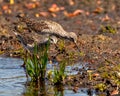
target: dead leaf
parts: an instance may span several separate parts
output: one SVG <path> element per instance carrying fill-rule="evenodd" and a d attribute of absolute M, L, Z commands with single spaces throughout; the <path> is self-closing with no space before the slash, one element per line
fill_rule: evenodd
<path fill-rule="evenodd" d="M 69 12 L 65 11 L 62 13 L 67 17 L 68 17 L 68 13 Z"/>
<path fill-rule="evenodd" d="M 103 2 L 101 0 L 97 0 L 97 4 L 99 5 Z"/>
<path fill-rule="evenodd" d="M 116 95 L 119 93 L 119 90 L 114 90 L 113 92 L 112 90 L 111 96 Z"/>
<path fill-rule="evenodd" d="M 3 5 L 2 8 L 4 10 L 8 10 L 9 9 L 8 5 Z"/>
<path fill-rule="evenodd" d="M 80 14 L 84 12 L 83 10 L 78 9 L 74 11 L 73 14 L 76 15 Z"/>
<path fill-rule="evenodd" d="M 100 74 L 98 73 L 94 73 L 93 76 L 96 77 L 100 76 Z"/>
<path fill-rule="evenodd" d="M 10 9 L 6 10 L 7 15 L 8 14 L 11 14 L 12 13 L 11 9 Z"/>
<path fill-rule="evenodd" d="M 3 5 L 2 8 L 4 12 L 4 13 L 9 14 L 13 13 L 12 12 L 8 5 Z"/>
<path fill-rule="evenodd" d="M 37 13 L 34 15 L 37 17 L 41 16 Z"/>
<path fill-rule="evenodd" d="M 74 0 L 69 0 L 69 5 L 73 6 L 75 4 Z"/>
<path fill-rule="evenodd" d="M 108 15 L 104 15 L 106 16 L 102 18 L 102 21 L 109 21 L 111 19 Z"/>
<path fill-rule="evenodd" d="M 78 9 L 76 10 L 72 13 L 67 13 L 69 12 L 65 11 L 62 13 L 67 17 L 73 17 L 78 15 L 84 12 L 83 10 Z"/>
<path fill-rule="evenodd" d="M 51 12 L 56 12 L 60 11 L 60 9 L 56 4 L 52 4 L 52 5 L 48 10 Z"/>
<path fill-rule="evenodd" d="M 96 8 L 93 12 L 94 13 L 99 13 L 103 12 L 103 8 L 101 7 Z"/>
<path fill-rule="evenodd" d="M 36 8 L 36 4 L 34 3 L 27 3 L 29 4 L 25 4 L 25 7 L 29 9 L 33 9 Z"/>

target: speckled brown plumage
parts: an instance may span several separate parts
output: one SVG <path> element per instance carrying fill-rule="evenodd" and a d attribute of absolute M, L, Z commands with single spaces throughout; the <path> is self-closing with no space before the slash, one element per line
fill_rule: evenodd
<path fill-rule="evenodd" d="M 18 17 L 21 22 L 25 22 L 29 29 L 34 31 L 35 32 L 39 34 L 49 34 L 49 36 L 53 35 L 59 37 L 65 38 L 70 40 L 76 43 L 77 41 L 77 35 L 73 32 L 69 32 L 65 31 L 61 25 L 53 21 L 47 20 L 38 20 L 38 21 L 34 19 L 28 18 L 30 17 L 23 16 L 22 17 L 20 13 L 17 17 Z"/>

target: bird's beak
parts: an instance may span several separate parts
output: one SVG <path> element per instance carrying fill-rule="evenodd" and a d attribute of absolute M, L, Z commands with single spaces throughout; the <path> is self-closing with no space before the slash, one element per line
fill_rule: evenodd
<path fill-rule="evenodd" d="M 77 47 L 77 48 L 80 53 L 80 50 L 76 42 L 74 42 L 76 47 Z"/>

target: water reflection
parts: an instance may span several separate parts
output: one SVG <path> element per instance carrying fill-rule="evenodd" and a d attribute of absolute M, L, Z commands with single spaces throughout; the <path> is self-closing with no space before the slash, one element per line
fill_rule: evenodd
<path fill-rule="evenodd" d="M 61 85 L 54 86 L 49 84 L 47 84 L 43 81 L 41 81 L 41 84 L 37 84 L 37 86 L 35 83 L 31 82 L 30 81 L 28 85 L 27 83 L 25 94 L 24 92 L 23 96 L 98 96 L 100 95 L 96 95 L 96 94 L 95 90 L 91 90 L 86 88 L 82 88 L 78 89 L 78 92 L 76 93 L 72 90 L 65 88 L 65 86 Z M 103 95 L 101 96 L 105 96 L 107 95 Z"/>
<path fill-rule="evenodd" d="M 64 96 L 64 89 L 62 85 L 54 86 L 46 83 L 46 81 L 40 81 L 40 83 L 34 83 L 36 82 L 32 83 L 34 82 L 28 82 L 27 84 L 25 94 L 24 92 L 23 96 Z"/>
<path fill-rule="evenodd" d="M 54 86 L 54 93 L 55 91 L 54 96 L 64 96 L 64 86 L 62 85 L 57 85 L 59 86 Z"/>

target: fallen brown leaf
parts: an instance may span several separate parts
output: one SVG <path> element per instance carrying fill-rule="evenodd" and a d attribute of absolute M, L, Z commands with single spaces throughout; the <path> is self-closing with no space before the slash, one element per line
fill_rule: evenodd
<path fill-rule="evenodd" d="M 37 17 L 41 16 L 37 13 L 34 15 Z"/>
<path fill-rule="evenodd" d="M 101 7 L 96 8 L 93 12 L 94 13 L 99 13 L 103 12 L 103 8 Z"/>
<path fill-rule="evenodd" d="M 69 5 L 73 6 L 75 4 L 74 0 L 69 0 Z"/>
<path fill-rule="evenodd" d="M 97 0 L 97 4 L 99 5 L 103 2 L 101 0 Z"/>
<path fill-rule="evenodd" d="M 73 14 L 76 15 L 80 14 L 84 12 L 83 10 L 78 9 L 74 11 Z"/>
<path fill-rule="evenodd" d="M 10 14 L 12 13 L 11 9 L 9 9 L 5 11 L 5 13 Z"/>
<path fill-rule="evenodd" d="M 113 92 L 112 90 L 111 96 L 117 95 L 119 92 L 119 90 L 114 90 Z"/>
<path fill-rule="evenodd" d="M 65 11 L 62 13 L 67 17 L 73 17 L 78 15 L 84 12 L 83 10 L 78 9 L 76 10 L 72 13 L 67 13 L 69 12 Z"/>
<path fill-rule="evenodd" d="M 52 5 L 48 10 L 51 12 L 56 12 L 60 11 L 60 9 L 56 4 L 52 4 Z"/>
<path fill-rule="evenodd" d="M 69 13 L 66 11 L 64 11 L 63 14 L 67 17 L 69 17 Z"/>
<path fill-rule="evenodd" d="M 29 9 L 33 9 L 36 8 L 36 4 L 34 3 L 27 3 L 29 4 L 25 4 L 25 7 Z"/>
<path fill-rule="evenodd" d="M 108 15 L 104 15 L 106 16 L 102 18 L 102 21 L 109 21 L 111 19 Z"/>
<path fill-rule="evenodd" d="M 3 5 L 2 8 L 4 10 L 8 10 L 9 9 L 8 5 Z"/>
<path fill-rule="evenodd" d="M 96 73 L 94 73 L 93 76 L 96 77 L 100 76 L 100 74 Z"/>

